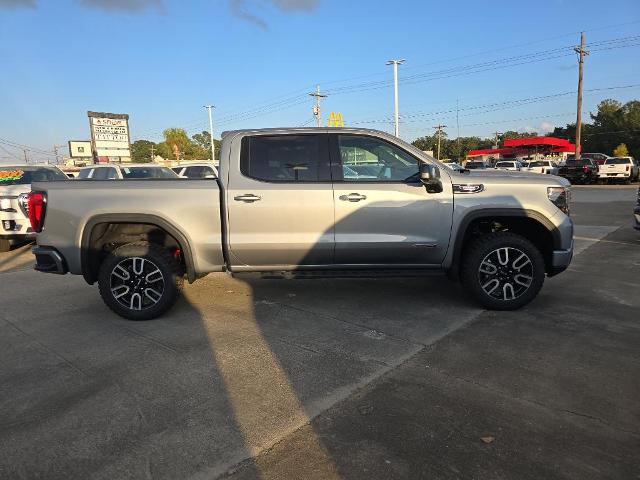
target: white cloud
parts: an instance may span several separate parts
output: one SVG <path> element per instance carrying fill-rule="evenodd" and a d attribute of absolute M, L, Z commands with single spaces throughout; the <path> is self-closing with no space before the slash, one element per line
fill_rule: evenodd
<path fill-rule="evenodd" d="M 539 127 L 539 131 L 542 133 L 548 133 L 554 130 L 555 126 L 553 123 L 546 121 L 542 121 Z"/>
<path fill-rule="evenodd" d="M 229 0 L 229 7 L 233 15 L 241 19 L 249 22 L 263 29 L 267 29 L 268 25 L 262 17 L 255 13 L 256 8 L 263 7 L 265 4 L 274 7 L 283 12 L 309 12 L 315 10 L 319 5 L 321 0 Z"/>
<path fill-rule="evenodd" d="M 24 8 L 37 8 L 37 0 L 0 0 L 0 9 Z"/>
<path fill-rule="evenodd" d="M 80 0 L 81 5 L 92 8 L 98 8 L 103 10 L 114 11 L 139 12 L 151 8 L 156 8 L 159 10 L 163 10 L 163 0 Z"/>

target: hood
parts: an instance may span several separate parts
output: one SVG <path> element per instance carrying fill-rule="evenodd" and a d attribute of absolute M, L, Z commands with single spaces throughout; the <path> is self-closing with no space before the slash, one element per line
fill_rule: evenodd
<path fill-rule="evenodd" d="M 467 183 L 485 183 L 489 184 L 493 183 L 508 184 L 541 184 L 567 186 L 571 185 L 569 181 L 563 178 L 558 176 L 525 171 L 513 171 L 490 169 L 480 169 L 478 170 L 471 170 L 466 173 L 450 172 L 454 182 Z"/>
<path fill-rule="evenodd" d="M 31 184 L 17 185 L 2 185 L 0 182 L 0 196 L 17 196 L 22 193 L 27 193 L 31 191 Z"/>

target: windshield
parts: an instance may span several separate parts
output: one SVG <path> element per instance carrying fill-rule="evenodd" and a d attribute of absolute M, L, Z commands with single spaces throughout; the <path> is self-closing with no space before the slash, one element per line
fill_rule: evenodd
<path fill-rule="evenodd" d="M 621 157 L 616 157 L 612 158 L 609 158 L 605 160 L 604 164 L 628 164 L 632 163 L 630 159 Z"/>
<path fill-rule="evenodd" d="M 48 167 L 0 167 L 0 186 L 11 185 L 28 185 L 33 182 L 42 181 L 53 181 L 68 180 L 68 177 L 63 173 L 57 169 Z"/>
<path fill-rule="evenodd" d="M 479 162 L 469 162 L 466 164 L 466 168 L 469 169 L 478 169 L 485 168 L 485 166 L 483 163 Z"/>
<path fill-rule="evenodd" d="M 528 166 L 531 167 L 544 167 L 548 166 L 548 162 L 544 161 L 532 161 L 534 162 L 530 162 Z"/>
<path fill-rule="evenodd" d="M 514 165 L 514 163 L 512 162 L 498 162 L 496 165 L 496 167 L 513 167 Z"/>
<path fill-rule="evenodd" d="M 566 162 L 566 166 L 579 166 L 592 165 L 592 161 L 591 160 L 587 158 L 582 158 L 584 159 L 574 160 L 569 160 Z"/>
<path fill-rule="evenodd" d="M 142 166 L 137 167 L 121 167 L 122 174 L 124 179 L 145 179 L 152 178 L 156 179 L 161 178 L 179 178 L 170 168 L 153 166 L 148 167 Z"/>

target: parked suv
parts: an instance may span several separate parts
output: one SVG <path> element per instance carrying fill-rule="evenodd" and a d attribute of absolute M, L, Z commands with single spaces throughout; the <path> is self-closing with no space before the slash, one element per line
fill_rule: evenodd
<path fill-rule="evenodd" d="M 68 180 L 67 176 L 55 166 L 15 165 L 13 166 L 0 166 L 0 252 L 8 251 L 12 245 L 34 239 L 35 235 L 30 226 L 26 198 L 27 193 L 31 191 L 31 182 L 36 181 L 53 181 Z"/>

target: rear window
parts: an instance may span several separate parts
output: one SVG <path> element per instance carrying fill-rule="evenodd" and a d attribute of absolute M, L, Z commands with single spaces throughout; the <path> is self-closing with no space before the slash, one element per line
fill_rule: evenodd
<path fill-rule="evenodd" d="M 270 182 L 284 182 L 288 183 L 330 181 L 328 154 L 328 137 L 324 135 L 277 135 L 275 136 L 256 136 L 243 138 L 241 156 L 241 171 L 243 175 L 259 180 Z"/>
<path fill-rule="evenodd" d="M 166 167 L 146 167 L 142 166 L 132 167 L 123 167 L 120 168 L 124 179 L 146 179 L 151 178 L 155 179 L 164 178 L 177 178 L 178 176 L 170 169 Z"/>
<path fill-rule="evenodd" d="M 513 167 L 514 165 L 514 163 L 512 162 L 498 162 L 496 165 L 496 167 Z"/>
<path fill-rule="evenodd" d="M 484 163 L 480 162 L 467 162 L 465 166 L 466 166 L 467 169 L 474 169 L 483 168 L 485 167 Z"/>
<path fill-rule="evenodd" d="M 605 160 L 604 164 L 631 164 L 632 162 L 630 159 L 626 158 L 616 157 L 612 157 L 614 158 L 609 158 Z"/>
<path fill-rule="evenodd" d="M 544 167 L 548 166 L 548 162 L 542 161 L 532 161 L 534 162 L 530 162 L 528 166 L 531 167 Z"/>
<path fill-rule="evenodd" d="M 68 180 L 68 177 L 62 172 L 55 168 L 41 167 L 0 167 L 0 186 L 11 185 L 28 185 L 33 182 L 48 181 L 57 181 Z"/>
<path fill-rule="evenodd" d="M 570 167 L 571 166 L 579 166 L 592 165 L 592 161 L 590 159 L 586 158 L 585 159 L 573 160 L 569 160 L 566 162 L 566 166 Z"/>

